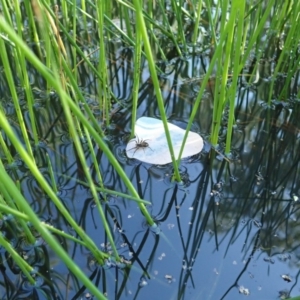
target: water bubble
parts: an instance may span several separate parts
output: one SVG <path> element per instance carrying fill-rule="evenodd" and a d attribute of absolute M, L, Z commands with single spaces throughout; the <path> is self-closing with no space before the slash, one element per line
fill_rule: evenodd
<path fill-rule="evenodd" d="M 172 283 L 174 280 L 172 276 L 173 275 L 170 275 L 166 274 L 165 277 L 166 280 L 167 278 L 168 283 Z"/>
<path fill-rule="evenodd" d="M 244 286 L 240 286 L 239 289 L 239 293 L 243 294 L 248 296 L 250 293 L 249 289 L 245 288 Z"/>
<path fill-rule="evenodd" d="M 143 287 L 147 285 L 148 284 L 147 280 L 143 277 L 141 277 L 139 284 L 140 287 Z"/>

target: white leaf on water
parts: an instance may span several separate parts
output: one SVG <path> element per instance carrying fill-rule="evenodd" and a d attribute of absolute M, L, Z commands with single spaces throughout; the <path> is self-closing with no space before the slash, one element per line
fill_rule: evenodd
<path fill-rule="evenodd" d="M 134 158 L 147 163 L 159 165 L 163 165 L 172 162 L 171 156 L 169 150 L 162 121 L 154 118 L 146 117 L 141 117 L 136 121 L 135 130 L 136 137 L 128 142 L 126 149 L 126 153 L 129 158 Z M 183 151 L 182 158 L 188 157 L 199 153 L 203 147 L 203 140 L 200 135 L 194 132 L 189 132 L 185 147 Z M 177 126 L 170 123 L 168 125 L 176 159 L 178 155 L 182 144 L 185 131 Z M 136 147 L 138 143 L 143 143 L 143 147 Z"/>

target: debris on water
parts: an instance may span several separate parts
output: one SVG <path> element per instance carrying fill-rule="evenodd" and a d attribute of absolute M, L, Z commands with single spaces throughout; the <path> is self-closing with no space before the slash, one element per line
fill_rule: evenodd
<path fill-rule="evenodd" d="M 171 283 L 175 281 L 175 280 L 172 275 L 170 275 L 166 274 L 165 277 L 166 280 L 167 278 L 168 283 Z"/>
<path fill-rule="evenodd" d="M 291 282 L 292 280 L 290 276 L 288 275 L 283 274 L 283 275 L 280 276 L 282 277 L 284 281 Z"/>
<path fill-rule="evenodd" d="M 290 253 L 283 253 L 279 255 L 278 254 L 278 259 L 281 261 L 285 262 L 291 259 L 291 257 Z"/>
<path fill-rule="evenodd" d="M 170 224 L 167 224 L 168 229 L 170 230 L 174 228 L 175 226 L 175 224 L 174 224 L 168 223 Z"/>
<path fill-rule="evenodd" d="M 135 130 L 136 137 L 128 142 L 126 149 L 126 153 L 129 158 L 134 158 L 147 163 L 158 165 L 164 165 L 172 162 L 172 160 L 168 146 L 163 123 L 162 121 L 154 118 L 142 117 L 136 121 Z M 189 132 L 181 158 L 192 156 L 201 152 L 204 144 L 200 135 L 194 132 Z M 174 124 L 168 123 L 168 126 L 175 156 L 176 158 L 180 151 L 185 131 Z"/>
<path fill-rule="evenodd" d="M 141 277 L 139 284 L 140 287 L 143 287 L 147 285 L 148 283 L 146 279 L 144 278 L 146 277 Z"/>
<path fill-rule="evenodd" d="M 247 296 L 251 294 L 250 293 L 249 289 L 244 287 L 245 286 L 240 286 L 239 289 L 239 293 L 240 293 Z"/>
<path fill-rule="evenodd" d="M 290 294 L 289 291 L 285 290 L 281 290 L 283 291 L 279 291 L 279 298 L 283 300 L 289 299 L 290 298 Z"/>
<path fill-rule="evenodd" d="M 292 193 L 292 197 L 293 201 L 297 202 L 299 199 L 299 197 L 297 195 L 293 194 Z"/>
<path fill-rule="evenodd" d="M 256 227 L 261 228 L 262 226 L 261 222 L 257 220 L 253 220 L 253 223 Z"/>
<path fill-rule="evenodd" d="M 165 255 L 167 254 L 163 253 L 157 258 L 160 260 L 161 260 L 165 257 L 167 256 Z"/>
<path fill-rule="evenodd" d="M 273 265 L 274 263 L 275 265 L 275 260 L 272 258 L 270 257 L 266 257 L 265 256 L 264 261 L 269 263 Z"/>

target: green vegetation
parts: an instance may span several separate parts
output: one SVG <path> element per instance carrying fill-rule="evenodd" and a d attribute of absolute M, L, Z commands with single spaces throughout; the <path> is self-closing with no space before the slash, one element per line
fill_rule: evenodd
<path fill-rule="evenodd" d="M 89 250 L 101 266 L 112 257 L 118 262 L 122 262 L 117 249 L 111 227 L 103 210 L 102 204 L 108 194 L 118 194 L 136 202 L 148 225 L 153 228 L 156 224 L 147 209 L 147 202 L 141 198 L 107 143 L 106 132 L 109 127 L 114 104 L 126 107 L 113 92 L 108 66 L 110 52 L 108 40 L 134 50 L 134 84 L 132 88 L 132 128 L 130 137 L 134 137 L 134 122 L 137 117 L 141 64 L 146 61 L 148 67 L 173 163 L 174 180 L 180 181 L 180 157 L 175 157 L 167 123 L 167 116 L 159 79 L 162 73 L 157 63 L 158 59 L 168 61 L 170 46 L 177 56 L 183 57 L 206 52 L 211 56 L 208 68 L 203 78 L 198 78 L 201 84 L 187 123 L 185 139 L 181 151 L 198 112 L 201 101 L 209 84 L 213 82 L 214 103 L 210 141 L 213 146 L 218 146 L 220 128 L 224 115 L 228 113 L 225 154 L 230 154 L 238 82 L 243 76 L 251 84 L 259 80 L 259 61 L 264 59 L 264 52 L 273 46 L 277 55 L 274 59 L 271 80 L 272 84 L 268 96 L 270 106 L 272 100 L 286 101 L 293 75 L 299 67 L 300 57 L 299 53 L 300 27 L 299 17 L 300 1 L 251 1 L 232 0 L 218 1 L 214 7 L 209 0 L 171 1 L 171 6 L 167 7 L 165 1 L 151 1 L 143 6 L 140 0 L 128 1 L 81 1 L 81 5 L 76 5 L 77 1 L 64 1 L 61 7 L 50 1 L 23 1 L 19 7 L 19 1 L 2 0 L 0 22 L 0 58 L 2 71 L 16 115 L 14 123 L 6 116 L 4 104 L 0 111 L 0 140 L 1 150 L 0 173 L 2 180 L 0 184 L 0 215 L 14 217 L 16 227 L 25 237 L 28 244 L 34 245 L 38 237 L 42 237 L 64 263 L 99 300 L 105 298 L 67 254 L 54 237 L 53 232 L 77 243 Z M 112 254 L 101 251 L 96 244 L 75 221 L 58 196 L 59 187 L 56 181 L 56 170 L 53 159 L 47 155 L 49 179 L 43 175 L 36 160 L 41 140 L 41 134 L 34 108 L 36 104 L 35 89 L 30 80 L 32 69 L 40 75 L 44 83 L 44 92 L 49 95 L 54 93 L 59 100 L 74 148 L 80 162 L 84 179 L 81 184 L 89 188 L 112 250 Z M 9 175 L 6 169 L 16 163 L 12 149 L 16 152 L 47 197 L 52 201 L 76 234 L 76 238 L 42 222 L 28 204 L 21 188 L 18 176 L 11 171 Z M 80 76 L 77 68 L 84 63 L 90 75 L 97 83 L 96 97 L 100 103 L 101 123 L 96 118 L 80 87 Z M 97 161 L 97 149 L 102 151 L 118 174 L 130 195 L 108 189 L 103 183 L 103 173 Z M 0 237 L 0 243 L 11 255 L 32 284 L 35 280 L 30 265 L 15 252 L 4 236 Z M 282 73 L 287 74 L 281 93 L 274 92 L 277 78 Z M 20 107 L 19 90 L 20 86 L 24 93 L 28 114 L 25 121 L 24 110 Z M 86 159 L 84 147 L 88 148 L 91 158 L 91 162 Z M 95 170 L 97 181 L 91 175 L 91 167 Z M 204 36 L 200 29 L 205 27 L 208 34 Z M 103 193 L 104 199 L 100 199 L 99 190 Z"/>

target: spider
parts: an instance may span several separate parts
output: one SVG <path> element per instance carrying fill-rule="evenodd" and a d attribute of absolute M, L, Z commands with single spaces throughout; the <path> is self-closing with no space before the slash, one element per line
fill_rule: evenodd
<path fill-rule="evenodd" d="M 144 140 L 137 137 L 137 140 L 135 140 L 135 146 L 132 148 L 128 150 L 127 151 L 127 152 L 133 150 L 133 149 L 135 150 L 133 154 L 134 157 L 135 152 L 139 150 L 139 149 L 143 149 L 144 153 L 145 152 L 145 148 L 150 148 L 153 152 L 153 149 L 149 146 L 148 142 L 145 142 L 149 139 Z"/>

